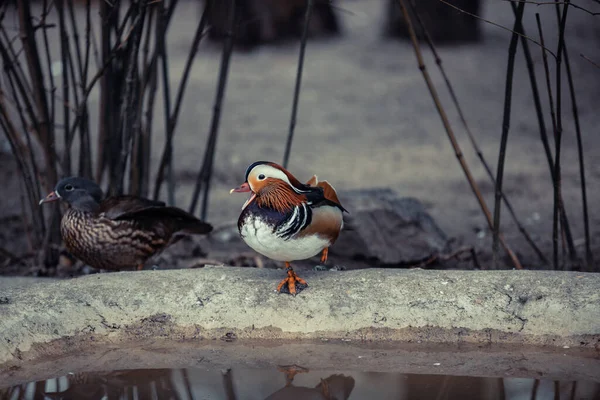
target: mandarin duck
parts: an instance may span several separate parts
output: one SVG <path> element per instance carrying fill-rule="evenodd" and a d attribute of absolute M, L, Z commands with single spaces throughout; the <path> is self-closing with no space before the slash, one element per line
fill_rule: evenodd
<path fill-rule="evenodd" d="M 78 177 L 68 177 L 59 181 L 52 192 L 39 202 L 41 204 L 61 200 L 65 201 L 69 206 L 62 218 L 60 227 L 61 235 L 68 251 L 77 258 L 94 268 L 117 270 L 135 268 L 141 270 L 149 258 L 186 235 L 193 234 L 208 234 L 212 229 L 211 225 L 176 207 L 167 207 L 163 202 L 132 196 L 116 196 L 103 199 L 103 192 L 97 184 L 90 180 Z"/>
<path fill-rule="evenodd" d="M 238 230 L 243 241 L 257 252 L 273 260 L 285 262 L 287 277 L 280 282 L 275 291 L 295 295 L 308 286 L 305 280 L 297 276 L 290 263 L 297 260 L 303 260 L 321 253 L 321 263 L 325 263 L 328 255 L 328 249 L 336 240 L 343 226 L 343 211 L 347 212 L 341 204 L 333 187 L 326 181 L 319 182 L 316 174 L 304 185 L 288 171 L 276 163 L 265 161 L 259 161 L 252 164 L 246 169 L 245 183 L 229 192 L 251 192 L 251 196 L 244 204 L 238 220 Z"/>

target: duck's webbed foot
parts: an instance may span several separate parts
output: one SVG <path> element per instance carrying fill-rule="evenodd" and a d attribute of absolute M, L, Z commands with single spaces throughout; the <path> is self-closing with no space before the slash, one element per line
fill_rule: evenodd
<path fill-rule="evenodd" d="M 297 276 L 297 275 L 292 268 L 289 262 L 286 262 L 287 277 L 280 282 L 276 290 L 277 292 L 290 294 L 294 296 L 299 293 L 304 289 L 308 287 L 307 282 L 303 279 Z"/>
<path fill-rule="evenodd" d="M 336 266 L 332 267 L 327 266 L 328 252 L 328 247 L 327 247 L 323 249 L 320 261 L 320 263 L 313 267 L 314 272 L 315 271 L 328 271 L 336 268 Z"/>

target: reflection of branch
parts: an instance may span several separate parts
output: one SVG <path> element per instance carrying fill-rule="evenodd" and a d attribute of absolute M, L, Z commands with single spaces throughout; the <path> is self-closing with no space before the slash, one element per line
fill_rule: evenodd
<path fill-rule="evenodd" d="M 227 400 L 235 400 L 237 399 L 234 388 L 232 378 L 231 369 L 229 368 L 226 370 L 222 371 L 224 389 L 225 391 Z"/>
<path fill-rule="evenodd" d="M 505 383 L 503 378 L 498 378 L 496 379 L 497 385 L 496 384 L 497 387 L 499 400 L 506 400 Z"/>
<path fill-rule="evenodd" d="M 550 50 L 544 47 L 542 44 L 528 36 L 514 32 L 514 31 L 501 25 L 481 17 L 469 12 L 454 5 L 444 0 L 438 0 L 441 2 L 457 10 L 458 11 L 480 20 L 507 31 L 522 37 L 534 43 L 550 53 L 556 58 L 556 55 Z"/>
<path fill-rule="evenodd" d="M 194 400 L 193 391 L 192 393 L 190 378 L 189 380 L 188 368 L 184 368 L 180 371 L 182 371 L 182 375 L 187 397 L 191 400 Z M 173 374 L 170 376 L 173 377 Z"/>
<path fill-rule="evenodd" d="M 540 382 L 540 380 L 536 379 L 535 378 L 532 388 L 531 397 L 529 397 L 533 400 L 535 400 L 537 396 L 537 393 Z"/>
<path fill-rule="evenodd" d="M 570 395 L 569 399 L 572 400 L 576 399 L 575 398 L 576 393 L 577 389 L 577 381 L 573 381 L 572 384 L 571 388 Z"/>

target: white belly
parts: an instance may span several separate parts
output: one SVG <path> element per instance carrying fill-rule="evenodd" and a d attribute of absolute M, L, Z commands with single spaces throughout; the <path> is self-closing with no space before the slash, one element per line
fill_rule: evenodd
<path fill-rule="evenodd" d="M 259 253 L 271 259 L 279 261 L 291 261 L 307 259 L 320 253 L 326 247 L 330 245 L 329 240 L 322 238 L 317 235 L 310 235 L 305 237 L 297 238 L 293 237 L 287 240 L 282 239 L 273 232 L 273 228 L 264 223 L 262 219 L 251 215 L 245 219 L 240 233 L 242 238 L 246 244 Z"/>

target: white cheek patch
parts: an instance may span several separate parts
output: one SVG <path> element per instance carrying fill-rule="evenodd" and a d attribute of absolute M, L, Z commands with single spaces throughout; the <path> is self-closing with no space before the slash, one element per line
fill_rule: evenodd
<path fill-rule="evenodd" d="M 262 164 L 253 168 L 249 175 L 249 176 L 258 181 L 258 176 L 262 174 L 267 178 L 274 178 L 279 179 L 285 182 L 296 192 L 300 194 L 302 193 L 306 193 L 307 191 L 300 190 L 293 185 L 291 183 L 287 175 L 282 171 L 272 166 L 264 164 Z M 249 184 L 254 191 L 250 182 L 250 179 L 248 179 Z"/>

